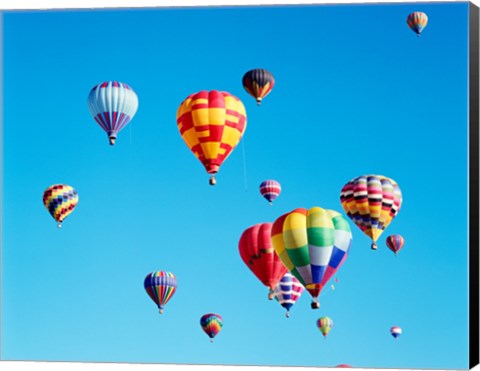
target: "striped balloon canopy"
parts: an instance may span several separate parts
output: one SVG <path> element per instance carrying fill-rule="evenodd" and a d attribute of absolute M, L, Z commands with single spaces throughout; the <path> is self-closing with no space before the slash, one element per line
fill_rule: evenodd
<path fill-rule="evenodd" d="M 107 134 L 111 145 L 114 145 L 118 134 L 131 120 L 135 114 L 138 108 L 138 98 L 136 94 L 130 86 L 124 83 L 116 81 L 107 81 L 94 86 L 88 95 L 88 107 L 91 114 L 95 120 Z"/>
<path fill-rule="evenodd" d="M 78 203 L 79 197 L 77 191 L 71 186 L 63 184 L 54 184 L 46 189 L 43 194 L 43 201 L 44 205 L 54 219 L 59 223 L 56 225 L 60 228 L 64 219 L 74 210 Z"/>
<path fill-rule="evenodd" d="M 340 195 L 340 200 L 343 208 L 348 216 L 366 235 L 372 239 L 371 249 L 377 250 L 376 241 L 398 213 L 402 204 L 402 194 L 398 185 L 393 179 L 380 175 L 363 175 L 349 181 L 342 189 Z"/>
<path fill-rule="evenodd" d="M 316 323 L 318 328 L 321 332 L 323 335 L 325 339 L 331 330 L 333 327 L 333 320 L 329 317 L 325 316 L 320 318 L 319 318 Z"/>
<path fill-rule="evenodd" d="M 303 285 L 299 282 L 297 278 L 290 273 L 288 271 L 281 279 L 277 285 L 274 290 L 274 296 L 276 300 L 280 303 L 280 305 L 286 309 L 286 317 L 289 318 L 289 311 L 299 298 L 304 290 Z"/>
<path fill-rule="evenodd" d="M 212 91 L 202 91 L 190 95 L 179 105 L 176 118 L 179 131 L 182 138 L 188 147 L 204 166 L 210 176 L 210 184 L 214 185 L 216 181 L 214 175 L 219 171 L 220 167 L 240 141 L 246 129 L 247 119 L 245 107 L 239 99 L 228 92 Z"/>
<path fill-rule="evenodd" d="M 422 32 L 427 25 L 428 21 L 428 17 L 424 12 L 416 11 L 417 12 L 410 13 L 407 18 L 407 24 L 411 30 L 415 32 L 418 36 L 420 36 Z"/>
<path fill-rule="evenodd" d="M 263 197 L 272 205 L 273 201 L 280 195 L 281 191 L 281 186 L 279 182 L 275 180 L 265 180 L 260 184 L 259 189 L 260 192 Z"/>
<path fill-rule="evenodd" d="M 208 335 L 211 340 L 209 341 L 213 342 L 213 340 L 218 334 L 221 330 L 223 326 L 223 319 L 220 315 L 213 313 L 208 313 L 204 315 L 203 315 L 200 320 L 200 324 L 204 332 Z"/>
<path fill-rule="evenodd" d="M 276 252 L 280 259 L 287 268 L 300 282 L 312 296 L 312 310 L 320 307 L 318 300 L 320 293 L 330 279 L 342 265 L 347 258 L 352 238 L 350 227 L 346 219 L 337 211 L 314 207 L 308 210 L 300 208 L 283 215 L 274 222 L 272 228 L 272 243 Z"/>
<path fill-rule="evenodd" d="M 240 255 L 243 262 L 262 283 L 264 285 L 269 288 L 269 300 L 273 299 L 273 291 L 280 280 L 288 271 L 274 250 L 271 239 L 272 223 L 260 223 L 246 229 L 241 235 L 238 246 Z"/>
<path fill-rule="evenodd" d="M 257 105 L 261 105 L 262 99 L 270 93 L 273 88 L 275 84 L 275 80 L 272 73 L 265 69 L 257 68 L 251 70 L 244 74 L 242 81 L 243 85 L 245 89 L 250 95 L 256 99 Z"/>
<path fill-rule="evenodd" d="M 402 330 L 401 328 L 397 326 L 392 326 L 390 330 L 391 335 L 396 339 L 402 334 Z"/>
<path fill-rule="evenodd" d="M 387 247 L 397 255 L 399 251 L 403 248 L 404 242 L 404 238 L 400 235 L 396 234 L 398 235 L 391 235 L 387 237 L 386 241 Z"/>
<path fill-rule="evenodd" d="M 144 287 L 146 291 L 150 298 L 154 301 L 158 308 L 160 314 L 162 314 L 165 306 L 174 294 L 177 288 L 177 281 L 175 276 L 173 273 L 165 271 L 155 271 L 147 275 L 144 281 Z"/>

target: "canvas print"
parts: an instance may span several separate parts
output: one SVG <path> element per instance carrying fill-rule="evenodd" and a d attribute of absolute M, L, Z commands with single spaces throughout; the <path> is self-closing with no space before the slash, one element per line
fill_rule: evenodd
<path fill-rule="evenodd" d="M 478 189 L 478 163 L 469 154 L 479 146 L 470 134 L 478 132 L 478 108 L 471 99 L 478 85 L 478 48 L 471 47 L 478 31 L 478 8 L 469 2 L 417 3 L 218 6 L 115 9 L 2 11 L 3 166 L 1 280 L 1 361 L 43 361 L 353 368 L 467 369 L 478 360 L 478 281 L 478 254 L 468 249 L 479 242 L 472 230 L 472 190 Z"/>

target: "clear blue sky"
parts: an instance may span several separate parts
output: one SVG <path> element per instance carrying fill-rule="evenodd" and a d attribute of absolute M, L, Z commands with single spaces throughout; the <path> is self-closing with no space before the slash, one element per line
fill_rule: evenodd
<path fill-rule="evenodd" d="M 371 368 L 468 368 L 467 169 L 468 3 L 440 4 L 406 4 L 222 8 L 4 12 L 4 163 L 1 354 L 4 360 L 124 362 L 294 366 L 332 366 L 342 363 Z M 237 244 L 243 230 L 259 222 L 270 222 L 294 208 L 319 206 L 343 212 L 338 196 L 344 183 L 357 176 L 369 173 L 386 175 L 398 181 L 405 199 L 401 211 L 380 239 L 377 252 L 370 251 L 370 242 L 352 222 L 353 240 L 349 258 L 337 274 L 336 290 L 321 296 L 321 309 L 311 310 L 309 293 L 302 295 L 287 320 L 279 304 L 266 298 L 267 290 L 241 261 Z M 214 89 L 227 91 L 241 98 L 247 108 L 248 124 L 244 139 L 222 166 L 215 187 L 209 186 L 206 172 L 181 139 L 175 121 L 177 107 L 189 93 Z M 90 116 L 86 102 L 91 87 L 108 79 L 129 83 L 139 96 L 139 110 L 129 126 L 121 132 L 114 147 L 109 146 L 107 136 Z M 42 203 L 42 192 L 53 183 L 69 183 L 79 192 L 79 204 L 59 231 Z M 143 277 L 156 269 L 175 272 L 179 288 L 161 316 L 143 288 Z M 260 108 L 244 90 L 240 80 L 246 71 L 257 66 L 272 71 L 277 84 Z M 212 345 L 199 326 L 200 316 L 211 311 L 224 317 L 224 328 Z M 271 208 L 258 192 L 260 182 L 271 177 L 280 181 L 284 190 Z M 417 9 L 428 13 L 429 23 L 420 39 L 406 26 L 406 16 Z M 391 233 L 401 233 L 407 242 L 398 257 L 385 247 L 385 238 Z M 335 326 L 325 341 L 314 323 L 323 314 L 332 318 Z M 388 330 L 395 325 L 403 328 L 403 335 L 395 341 Z"/>

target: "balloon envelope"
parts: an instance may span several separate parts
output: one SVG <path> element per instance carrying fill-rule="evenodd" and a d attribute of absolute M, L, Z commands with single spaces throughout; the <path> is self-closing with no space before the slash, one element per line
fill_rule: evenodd
<path fill-rule="evenodd" d="M 138 108 L 138 98 L 136 94 L 130 86 L 124 83 L 116 81 L 107 81 L 93 87 L 88 96 L 88 107 L 91 114 L 95 120 L 108 135 L 111 145 L 114 145 L 116 139 L 118 134 L 131 120 L 135 114 Z"/>
<path fill-rule="evenodd" d="M 317 320 L 317 326 L 318 328 L 324 336 L 325 338 L 331 330 L 333 326 L 333 322 L 332 319 L 326 316 L 322 317 Z"/>
<path fill-rule="evenodd" d="M 51 215 L 58 223 L 58 227 L 60 227 L 63 221 L 75 208 L 78 203 L 79 197 L 77 191 L 72 187 L 68 185 L 62 184 L 56 184 L 49 187 L 44 191 L 43 196 L 43 201 L 44 205 Z"/>
<path fill-rule="evenodd" d="M 220 167 L 239 142 L 245 132 L 247 121 L 246 111 L 242 102 L 236 97 L 228 93 L 215 90 L 211 91 L 201 91 L 187 97 L 180 105 L 177 111 L 177 126 L 184 142 L 204 166 L 208 174 L 212 174 L 210 184 L 215 184 L 214 174 L 218 172 Z"/>
<path fill-rule="evenodd" d="M 281 186 L 279 182 L 275 180 L 265 180 L 260 184 L 259 189 L 261 194 L 270 204 L 278 197 L 281 192 Z"/>
<path fill-rule="evenodd" d="M 258 68 L 248 71 L 243 77 L 242 82 L 245 89 L 250 95 L 256 99 L 258 105 L 260 105 L 263 98 L 269 94 L 273 88 L 275 83 L 275 80 L 272 74 L 267 70 Z"/>
<path fill-rule="evenodd" d="M 291 308 L 295 303 L 301 295 L 304 290 L 303 285 L 299 282 L 297 278 L 290 273 L 288 271 L 281 279 L 277 285 L 274 290 L 274 296 L 277 301 L 287 310 L 287 317 L 289 317 L 289 312 Z"/>
<path fill-rule="evenodd" d="M 398 185 L 394 180 L 381 175 L 364 175 L 350 180 L 342 189 L 340 195 L 340 200 L 343 208 L 350 219 L 368 236 L 372 239 L 372 249 L 376 249 L 376 242 L 382 233 L 399 212 L 402 202 L 402 194 Z"/>
<path fill-rule="evenodd" d="M 160 314 L 162 314 L 165 306 L 174 294 L 176 291 L 177 285 L 177 281 L 175 276 L 173 273 L 165 271 L 157 271 L 148 274 L 144 281 L 144 287 L 147 293 L 152 300 L 157 304 Z"/>
<path fill-rule="evenodd" d="M 346 219 L 336 211 L 323 209 L 319 207 L 314 207 L 309 210 L 300 208 L 279 217 L 272 226 L 272 243 L 276 252 L 280 259 L 290 272 L 298 279 L 311 295 L 313 299 L 312 308 L 319 308 L 317 299 L 322 289 L 342 265 L 347 257 L 352 238 L 350 227 Z"/>
<path fill-rule="evenodd" d="M 386 241 L 387 247 L 397 255 L 399 251 L 403 248 L 404 242 L 404 238 L 400 235 L 391 235 L 387 237 Z"/>
<path fill-rule="evenodd" d="M 269 299 L 273 298 L 273 291 L 280 280 L 288 271 L 276 253 L 273 247 L 271 237 L 272 223 L 261 223 L 250 227 L 243 232 L 240 238 L 238 248 L 242 260 L 247 266 L 262 283 L 270 289 L 270 294 Z"/>
<path fill-rule="evenodd" d="M 213 339 L 221 330 L 223 326 L 223 319 L 220 315 L 213 313 L 209 313 L 204 315 L 203 315 L 200 320 L 200 324 L 203 330 L 212 340 L 213 342 Z"/>
<path fill-rule="evenodd" d="M 397 338 L 402 334 L 402 330 L 401 328 L 397 326 L 392 326 L 390 330 L 391 335 L 395 338 Z"/>
<path fill-rule="evenodd" d="M 410 29 L 416 33 L 419 36 L 427 25 L 428 21 L 428 17 L 425 13 L 421 12 L 414 12 L 410 14 L 409 14 L 407 18 L 407 23 Z"/>

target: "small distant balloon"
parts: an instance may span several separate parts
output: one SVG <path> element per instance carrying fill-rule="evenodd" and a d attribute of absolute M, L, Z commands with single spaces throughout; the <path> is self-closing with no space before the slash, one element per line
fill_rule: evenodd
<path fill-rule="evenodd" d="M 173 273 L 165 271 L 157 271 L 148 274 L 144 281 L 144 287 L 146 291 L 150 298 L 154 301 L 158 308 L 160 314 L 163 314 L 164 307 L 172 297 L 176 291 L 177 287 L 177 281 L 175 276 Z"/>
<path fill-rule="evenodd" d="M 415 32 L 418 36 L 420 36 L 422 32 L 427 25 L 428 21 L 428 17 L 425 13 L 417 11 L 412 13 L 408 15 L 407 19 L 407 23 L 410 29 Z"/>
<path fill-rule="evenodd" d="M 78 202 L 79 198 L 77 191 L 71 186 L 63 184 L 55 184 L 46 189 L 43 194 L 43 201 L 44 205 L 54 219 L 58 222 L 57 226 L 60 228 L 64 219 L 74 210 Z"/>
<path fill-rule="evenodd" d="M 337 368 L 352 368 L 352 366 L 347 364 L 340 364 L 335 366 Z"/>
<path fill-rule="evenodd" d="M 132 88 L 128 85 L 124 83 L 116 81 L 107 81 L 93 87 L 88 96 L 88 107 L 91 114 L 95 120 L 107 134 L 111 145 L 114 145 L 118 134 L 131 120 L 135 114 L 138 108 L 138 97 Z"/>
<path fill-rule="evenodd" d="M 390 330 L 391 335 L 396 339 L 402 334 L 402 330 L 401 328 L 397 326 L 392 326 Z"/>
<path fill-rule="evenodd" d="M 404 238 L 400 235 L 391 235 L 387 237 L 386 241 L 387 247 L 397 255 L 399 251 L 403 248 L 404 242 Z"/>
<path fill-rule="evenodd" d="M 275 180 L 265 180 L 260 184 L 259 189 L 262 196 L 272 205 L 273 201 L 280 195 L 281 191 L 281 186 L 279 182 Z"/>
<path fill-rule="evenodd" d="M 264 69 L 259 68 L 248 71 L 243 77 L 242 82 L 245 89 L 250 95 L 256 99 L 257 105 L 261 105 L 262 99 L 270 93 L 274 86 L 275 80 L 271 72 Z"/>
<path fill-rule="evenodd" d="M 317 320 L 317 326 L 318 328 L 321 332 L 323 335 L 325 339 L 331 330 L 333 327 L 333 320 L 329 317 L 325 316 L 320 318 Z"/>
<path fill-rule="evenodd" d="M 212 342 L 215 337 L 221 330 L 223 326 L 223 319 L 220 315 L 213 313 L 209 313 L 204 315 L 203 315 L 200 320 L 200 324 L 204 332 L 208 335 Z"/>

